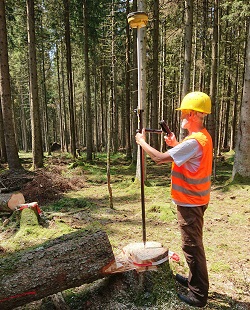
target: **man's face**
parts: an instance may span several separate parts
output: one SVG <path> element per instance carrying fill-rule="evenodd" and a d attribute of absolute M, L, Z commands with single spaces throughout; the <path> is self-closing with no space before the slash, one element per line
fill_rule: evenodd
<path fill-rule="evenodd" d="M 189 110 L 182 110 L 181 113 L 181 120 L 182 120 L 181 124 L 181 128 L 184 129 L 188 129 L 190 124 L 190 120 L 191 112 L 193 111 Z"/>

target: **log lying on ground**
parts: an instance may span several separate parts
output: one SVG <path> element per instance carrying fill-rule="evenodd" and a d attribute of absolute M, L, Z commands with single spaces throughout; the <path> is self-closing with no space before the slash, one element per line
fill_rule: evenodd
<path fill-rule="evenodd" d="M 79 286 L 85 283 L 89 283 L 101 278 L 104 276 L 102 270 L 104 266 L 111 263 L 114 259 L 114 255 L 106 233 L 102 231 L 90 232 L 76 232 L 62 236 L 47 243 L 33 250 L 11 254 L 0 259 L 0 310 L 8 310 L 42 298 L 70 288 Z"/>
<path fill-rule="evenodd" d="M 17 193 L 1 193 L 0 198 L 0 212 L 7 212 L 12 213 L 16 208 L 19 204 L 23 204 L 25 203 L 25 199 L 23 194 L 19 192 Z"/>

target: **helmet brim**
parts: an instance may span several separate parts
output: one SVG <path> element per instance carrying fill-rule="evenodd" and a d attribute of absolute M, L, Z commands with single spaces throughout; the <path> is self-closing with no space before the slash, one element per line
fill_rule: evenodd
<path fill-rule="evenodd" d="M 199 112 L 205 114 L 211 114 L 211 112 L 209 112 L 197 109 L 193 109 L 181 108 L 176 108 L 175 110 L 181 111 L 184 110 L 189 110 Z"/>

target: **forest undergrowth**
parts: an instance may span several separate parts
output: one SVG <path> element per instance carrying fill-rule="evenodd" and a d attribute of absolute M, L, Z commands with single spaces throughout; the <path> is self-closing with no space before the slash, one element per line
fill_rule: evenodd
<path fill-rule="evenodd" d="M 8 171 L 3 169 L 0 173 L 0 181 L 7 186 L 21 185 L 20 191 L 24 194 L 26 202 L 37 201 L 39 205 L 49 222 L 47 238 L 54 238 L 62 234 L 81 229 L 87 229 L 94 226 L 106 231 L 115 255 L 118 255 L 127 244 L 142 241 L 141 205 L 140 184 L 135 181 L 135 168 L 125 158 L 123 154 L 114 155 L 111 159 L 111 183 L 113 198 L 113 208 L 109 208 L 109 198 L 106 180 L 106 154 L 98 154 L 92 163 L 87 163 L 83 158 L 79 158 L 75 161 L 61 154 L 55 154 L 45 159 L 45 168 L 34 172 L 30 171 L 31 163 L 29 158 L 23 157 L 22 161 L 26 171 L 14 176 Z M 205 215 L 204 234 L 204 242 L 207 258 L 210 283 L 209 300 L 205 309 L 250 309 L 250 261 L 249 254 L 250 224 L 250 184 L 230 182 L 233 160 L 233 154 L 226 154 L 216 163 L 216 176 L 213 182 L 211 201 Z M 170 165 L 157 166 L 149 160 L 147 166 L 147 179 L 145 187 L 146 222 L 146 231 L 147 241 L 157 241 L 180 256 L 180 262 L 169 261 L 173 273 L 187 274 L 187 267 L 181 249 L 181 240 L 176 218 L 176 210 L 170 199 Z M 85 309 L 193 309 L 178 301 L 176 293 L 181 288 L 176 284 L 168 289 L 171 294 L 171 301 L 163 301 L 154 305 L 131 304 L 128 300 L 120 301 L 110 300 L 106 303 L 97 299 L 90 307 L 83 292 L 86 290 L 86 285 L 63 292 L 65 300 L 72 310 Z M 18 224 L 12 222 L 7 226 L 0 226 L 0 245 L 3 252 L 18 250 L 24 247 L 28 248 L 39 242 L 39 238 L 32 239 L 30 235 L 21 243 L 13 239 L 18 230 Z M 35 302 L 17 309 L 43 309 L 54 310 L 53 305 L 46 297 L 43 301 Z M 166 294 L 163 288 L 162 295 Z"/>

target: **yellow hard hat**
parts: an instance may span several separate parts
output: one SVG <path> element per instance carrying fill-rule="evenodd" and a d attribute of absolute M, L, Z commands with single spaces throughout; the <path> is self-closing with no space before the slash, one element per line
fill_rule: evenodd
<path fill-rule="evenodd" d="M 211 112 L 211 100 L 209 96 L 203 92 L 195 91 L 196 92 L 191 92 L 186 95 L 182 100 L 180 108 L 175 109 L 178 110 L 192 110 L 197 111 L 203 113 L 210 114 Z"/>

